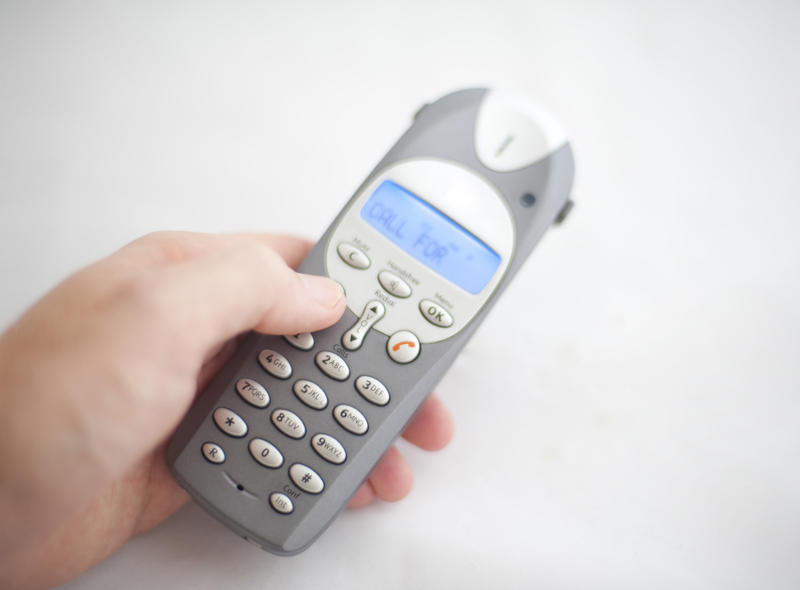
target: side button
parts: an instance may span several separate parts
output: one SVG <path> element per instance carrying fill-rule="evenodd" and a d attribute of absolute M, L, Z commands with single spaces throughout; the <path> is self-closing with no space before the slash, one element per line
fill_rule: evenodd
<path fill-rule="evenodd" d="M 564 222 L 574 207 L 574 203 L 571 199 L 567 200 L 559 212 L 554 221 L 554 224 L 559 225 Z"/>

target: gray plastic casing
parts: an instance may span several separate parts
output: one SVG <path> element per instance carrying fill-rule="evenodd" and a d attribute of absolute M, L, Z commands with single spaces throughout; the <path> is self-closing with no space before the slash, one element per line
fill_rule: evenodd
<path fill-rule="evenodd" d="M 487 89 L 466 89 L 448 95 L 420 109 L 413 124 L 372 171 L 356 195 L 387 167 L 410 158 L 436 158 L 464 165 L 493 185 L 505 200 L 515 227 L 515 246 L 504 276 L 478 313 L 459 332 L 445 341 L 423 344 L 419 357 L 408 365 L 399 365 L 387 357 L 387 336 L 372 329 L 359 350 L 350 353 L 340 345 L 341 336 L 358 318 L 349 309 L 334 326 L 314 334 L 315 344 L 311 352 L 295 349 L 279 336 L 250 333 L 221 371 L 217 374 L 178 427 L 168 447 L 167 460 L 174 477 L 202 507 L 235 532 L 274 554 L 291 555 L 303 551 L 329 526 L 431 392 L 549 226 L 567 204 L 573 177 L 573 156 L 568 142 L 528 167 L 500 173 L 487 168 L 478 159 L 474 145 L 476 117 Z M 301 272 L 326 275 L 325 256 L 333 231 L 355 198 L 351 199 L 298 268 Z M 331 413 L 338 403 L 353 405 L 363 413 L 370 425 L 366 435 L 356 436 L 337 425 Z M 344 445 L 348 458 L 340 466 L 326 462 L 311 448 L 310 439 L 316 433 L 331 434 Z M 251 458 L 247 443 L 254 437 L 262 437 L 278 447 L 286 460 L 279 469 L 267 469 Z M 390 390 L 391 402 L 383 407 L 366 402 L 355 390 L 354 380 L 365 373 L 377 378 Z M 325 410 L 314 410 L 304 405 L 292 394 L 292 384 L 303 377 L 320 385 L 330 400 Z M 318 496 L 301 492 L 288 476 L 289 467 L 296 462 L 309 466 L 323 478 L 326 487 Z M 326 376 L 315 366 L 314 357 L 320 350 L 332 350 L 344 358 L 350 368 L 350 377 L 342 383 Z M 300 416 L 306 427 L 306 435 L 297 441 L 278 432 L 269 419 L 275 408 L 285 408 Z M 210 416 L 217 407 L 228 407 L 244 419 L 250 429 L 244 438 L 235 438 L 222 433 Z M 283 381 L 267 374 L 256 359 L 263 348 L 281 352 L 294 368 L 291 377 Z M 246 403 L 234 389 L 239 378 L 255 379 L 266 388 L 272 401 L 262 410 Z M 294 511 L 287 515 L 276 512 L 267 501 L 272 492 L 291 492 Z M 204 442 L 215 442 L 224 448 L 225 463 L 211 464 L 200 451 Z M 523 200 L 523 195 L 535 195 L 534 203 Z"/>

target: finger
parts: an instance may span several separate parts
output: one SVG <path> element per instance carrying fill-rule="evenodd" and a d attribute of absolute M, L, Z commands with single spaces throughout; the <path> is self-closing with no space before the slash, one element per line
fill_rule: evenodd
<path fill-rule="evenodd" d="M 336 283 L 328 278 L 299 274 L 290 269 L 279 255 L 260 241 L 243 239 L 227 249 L 212 252 L 178 264 L 172 264 L 149 276 L 139 287 L 146 302 L 154 308 L 157 318 L 188 337 L 204 351 L 237 334 L 253 328 L 270 333 L 293 333 L 318 330 L 334 323 L 344 310 L 344 296 Z"/>
<path fill-rule="evenodd" d="M 431 394 L 421 406 L 406 428 L 402 436 L 411 443 L 425 450 L 431 451 L 440 450 L 449 443 L 452 438 L 454 429 L 454 421 L 452 415 L 436 394 Z"/>
<path fill-rule="evenodd" d="M 226 341 L 206 355 L 206 359 L 203 363 L 203 365 L 198 374 L 197 381 L 197 389 L 198 393 L 203 390 L 233 354 L 241 340 L 240 338 L 233 338 Z"/>
<path fill-rule="evenodd" d="M 372 471 L 368 479 L 371 486 L 377 496 L 383 500 L 393 502 L 404 498 L 410 491 L 413 485 L 413 470 L 395 447 L 391 447 L 384 455 Z"/>
<path fill-rule="evenodd" d="M 375 499 L 376 494 L 369 481 L 365 481 L 351 498 L 348 504 L 348 508 L 361 508 L 371 503 Z"/>
<path fill-rule="evenodd" d="M 295 236 L 280 234 L 215 234 L 188 232 L 160 231 L 145 235 L 123 247 L 119 253 L 139 263 L 155 266 L 162 266 L 170 263 L 186 261 L 212 251 L 231 247 L 242 241 L 257 241 L 278 253 L 290 267 L 296 268 L 314 244 L 308 240 Z"/>

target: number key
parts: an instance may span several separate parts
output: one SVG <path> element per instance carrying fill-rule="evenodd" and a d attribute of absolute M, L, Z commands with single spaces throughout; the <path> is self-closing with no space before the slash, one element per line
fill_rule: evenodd
<path fill-rule="evenodd" d="M 329 351 L 320 351 L 315 358 L 315 362 L 321 371 L 333 379 L 343 381 L 349 377 L 350 373 L 350 369 L 344 360 L 338 355 Z"/>
<path fill-rule="evenodd" d="M 298 416 L 289 410 L 279 408 L 273 411 L 271 415 L 271 420 L 278 430 L 290 438 L 299 439 L 305 435 L 306 429 L 304 424 Z"/>

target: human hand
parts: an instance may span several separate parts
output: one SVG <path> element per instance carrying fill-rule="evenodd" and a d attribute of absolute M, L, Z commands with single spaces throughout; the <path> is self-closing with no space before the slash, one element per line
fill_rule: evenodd
<path fill-rule="evenodd" d="M 121 547 L 129 537 L 153 528 L 189 499 L 169 474 L 165 459 L 165 442 L 202 387 L 233 352 L 237 335 L 251 329 L 277 334 L 319 330 L 336 322 L 346 308 L 343 294 L 331 280 L 292 272 L 308 251 L 310 243 L 286 236 L 225 236 L 182 233 L 156 233 L 140 239 L 61 283 L 0 337 L 0 560 L 0 588 L 50 587 L 78 575 Z M 395 448 L 391 448 L 350 502 L 361 507 L 376 498 L 392 501 L 403 498 L 412 488 L 412 470 Z M 439 400 L 431 396 L 405 431 L 406 440 L 431 451 L 445 446 L 452 433 L 452 418 Z"/>

